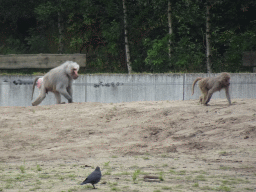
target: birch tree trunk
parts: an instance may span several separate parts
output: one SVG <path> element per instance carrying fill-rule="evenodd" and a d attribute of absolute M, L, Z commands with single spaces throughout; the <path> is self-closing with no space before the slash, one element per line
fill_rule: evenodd
<path fill-rule="evenodd" d="M 59 8 L 60 10 L 58 12 L 58 24 L 59 36 L 58 49 L 58 53 L 61 54 L 63 53 L 63 46 L 64 48 L 63 41 L 63 36 L 64 26 L 63 19 L 61 11 L 61 4 Z"/>
<path fill-rule="evenodd" d="M 210 26 L 210 5 L 207 4 L 206 7 L 206 59 L 207 73 L 212 73 L 211 64 L 211 56 L 212 52 L 211 49 L 211 43 Z"/>
<path fill-rule="evenodd" d="M 170 37 L 173 33 L 172 25 L 171 12 L 171 1 L 169 0 L 168 3 L 168 21 L 169 33 Z M 171 68 L 171 58 L 172 50 L 171 45 L 172 43 L 170 38 L 169 41 L 169 54 L 170 66 Z"/>
<path fill-rule="evenodd" d="M 131 74 L 132 70 L 130 58 L 130 54 L 128 40 L 127 22 L 127 13 L 125 4 L 125 0 L 123 0 L 123 5 L 124 21 L 124 30 L 125 40 L 125 44 L 126 60 L 128 70 L 128 74 Z"/>

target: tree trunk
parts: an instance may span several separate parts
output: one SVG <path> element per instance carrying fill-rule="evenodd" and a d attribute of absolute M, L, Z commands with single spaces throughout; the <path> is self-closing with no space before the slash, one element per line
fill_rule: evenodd
<path fill-rule="evenodd" d="M 212 73 L 211 64 L 211 53 L 212 55 L 211 47 L 211 43 L 210 26 L 210 5 L 207 4 L 206 7 L 206 59 L 207 73 Z"/>
<path fill-rule="evenodd" d="M 124 20 L 124 27 L 125 43 L 126 59 L 128 71 L 128 74 L 131 74 L 132 70 L 130 58 L 130 54 L 128 40 L 127 22 L 127 15 L 126 11 L 125 0 L 123 0 L 123 4 Z"/>
<path fill-rule="evenodd" d="M 58 24 L 59 36 L 58 49 L 58 53 L 61 54 L 63 53 L 63 46 L 64 48 L 63 41 L 63 35 L 64 25 L 61 11 L 59 9 L 58 14 Z"/>
<path fill-rule="evenodd" d="M 171 36 L 173 33 L 172 25 L 171 12 L 171 1 L 169 0 L 168 3 L 168 21 L 169 33 L 170 37 L 172 37 Z M 171 44 L 172 44 L 171 39 L 169 39 L 169 54 L 170 66 L 171 68 L 171 55 L 172 51 Z"/>

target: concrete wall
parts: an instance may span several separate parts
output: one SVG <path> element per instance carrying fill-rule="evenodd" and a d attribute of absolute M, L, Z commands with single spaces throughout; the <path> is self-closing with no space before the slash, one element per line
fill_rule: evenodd
<path fill-rule="evenodd" d="M 86 63 L 86 55 L 84 54 L 16 54 L 11 54 L 9 55 L 0 55 L 0 69 L 9 69 L 30 68 L 53 68 L 58 66 L 66 61 L 72 61 L 77 62 L 80 66 L 81 67 L 85 67 Z"/>
<path fill-rule="evenodd" d="M 200 95 L 200 91 L 197 84 L 195 87 L 195 94 L 191 96 L 191 87 L 193 82 L 198 76 L 203 77 L 209 76 L 208 74 L 138 74 L 134 75 L 116 74 L 106 74 L 100 75 L 80 75 L 78 79 L 73 82 L 73 97 L 74 102 L 93 102 L 112 103 L 138 101 L 178 100 L 183 100 L 198 99 Z M 19 84 L 15 85 L 12 81 L 25 80 L 32 83 L 34 76 L 0 76 L 0 106 L 31 106 L 32 84 Z M 231 98 L 256 98 L 256 74 L 252 73 L 248 73 L 244 74 L 231 74 L 231 87 L 230 85 Z M 40 105 L 48 105 L 55 104 L 55 99 L 54 94 L 49 93 Z M 225 91 L 223 90 L 213 95 L 212 99 L 225 98 Z M 34 100 L 38 95 L 38 89 L 35 87 Z M 62 97 L 62 101 L 66 101 L 66 99 Z M 215 76 L 216 74 L 211 74 L 210 76 Z"/>

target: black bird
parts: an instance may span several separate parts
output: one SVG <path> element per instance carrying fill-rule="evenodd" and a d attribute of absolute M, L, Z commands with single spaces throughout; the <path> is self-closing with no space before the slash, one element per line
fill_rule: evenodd
<path fill-rule="evenodd" d="M 100 180 L 102 175 L 101 174 L 100 168 L 97 166 L 95 170 L 79 185 L 85 185 L 83 184 L 91 183 L 93 185 L 94 189 L 95 189 L 95 188 L 94 184 L 98 183 Z"/>

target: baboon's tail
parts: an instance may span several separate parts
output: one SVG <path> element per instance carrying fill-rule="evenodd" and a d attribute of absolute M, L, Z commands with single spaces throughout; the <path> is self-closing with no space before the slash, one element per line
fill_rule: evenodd
<path fill-rule="evenodd" d="M 37 81 L 40 77 L 36 77 L 33 83 L 32 94 L 31 100 L 33 100 L 33 95 L 35 86 Z"/>
<path fill-rule="evenodd" d="M 204 78 L 200 77 L 198 77 L 198 79 L 197 77 L 193 83 L 192 88 L 192 96 L 194 93 L 194 87 L 197 82 L 198 81 Z"/>

